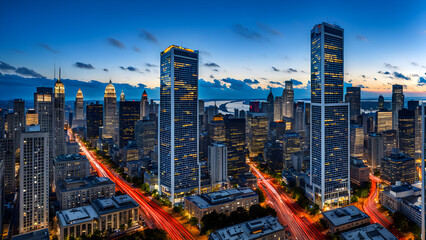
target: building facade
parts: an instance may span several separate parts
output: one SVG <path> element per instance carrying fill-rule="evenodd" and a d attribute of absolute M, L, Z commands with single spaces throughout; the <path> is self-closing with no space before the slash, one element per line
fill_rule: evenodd
<path fill-rule="evenodd" d="M 350 118 L 351 120 L 356 118 L 356 116 L 361 114 L 361 88 L 359 87 L 347 87 L 346 90 L 345 98 L 345 102 L 349 103 L 350 109 Z"/>
<path fill-rule="evenodd" d="M 94 139 L 99 138 L 100 133 L 100 129 L 103 125 L 103 105 L 98 102 L 94 103 L 96 104 L 92 103 L 86 106 L 86 138 L 89 139 Z"/>
<path fill-rule="evenodd" d="M 404 98 L 403 89 L 403 85 L 402 85 L 394 84 L 396 85 L 392 85 L 392 107 L 393 119 L 393 128 L 394 130 L 398 130 L 398 116 L 399 110 L 401 110 L 403 108 L 404 104 Z"/>
<path fill-rule="evenodd" d="M 120 101 L 119 104 L 119 147 L 123 147 L 127 145 L 129 141 L 135 141 L 135 132 L 134 130 L 136 122 L 140 120 L 140 103 L 136 101 Z"/>
<path fill-rule="evenodd" d="M 57 181 L 72 178 L 77 178 L 86 177 L 90 176 L 91 168 L 90 162 L 85 156 L 77 154 L 71 154 L 67 155 L 61 155 L 55 158 L 53 164 L 53 181 L 55 185 Z"/>
<path fill-rule="evenodd" d="M 105 90 L 104 98 L 103 111 L 103 121 L 102 138 L 109 138 L 113 139 L 114 143 L 118 143 L 118 124 L 117 101 L 115 88 L 110 79 L 110 81 Z"/>
<path fill-rule="evenodd" d="M 54 91 L 54 109 L 53 107 L 54 115 L 53 129 L 54 137 L 54 147 L 53 145 L 54 153 L 54 157 L 64 154 L 66 150 L 65 143 L 65 89 L 64 84 L 60 81 L 61 74 L 61 69 L 59 69 L 59 77 L 55 84 Z"/>

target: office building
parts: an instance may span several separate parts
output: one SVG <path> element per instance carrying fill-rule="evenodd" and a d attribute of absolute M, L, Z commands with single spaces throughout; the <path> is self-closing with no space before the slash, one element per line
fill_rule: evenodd
<path fill-rule="evenodd" d="M 331 207 L 332 203 L 337 202 L 337 206 L 349 204 L 350 194 L 349 161 L 349 137 L 350 133 L 349 128 L 349 103 L 343 103 L 344 68 L 343 59 L 344 52 L 343 50 L 344 30 L 338 26 L 326 23 L 322 23 L 314 26 L 311 32 L 311 102 L 310 110 L 311 118 L 310 145 L 311 143 L 311 166 L 310 195 L 320 208 Z"/>
<path fill-rule="evenodd" d="M 34 107 L 38 114 L 38 120 L 40 127 L 40 132 L 48 132 L 48 142 L 49 152 L 48 156 L 49 158 L 49 162 L 53 164 L 54 152 L 54 132 L 53 130 L 54 126 L 53 105 L 54 107 L 53 101 L 54 97 L 53 92 L 53 88 L 47 87 L 37 87 L 37 91 L 34 95 Z M 50 172 L 52 169 L 52 165 L 50 164 Z M 53 177 L 52 173 L 49 177 Z"/>
<path fill-rule="evenodd" d="M 392 120 L 392 115 L 393 117 L 392 111 L 380 110 L 376 112 L 376 132 L 380 133 L 384 131 L 391 130 L 393 129 Z"/>
<path fill-rule="evenodd" d="M 383 110 L 385 110 L 384 102 L 384 98 L 381 94 L 378 98 L 378 111 Z"/>
<path fill-rule="evenodd" d="M 267 115 L 263 113 L 248 112 L 247 117 L 247 126 L 246 128 L 248 133 L 247 138 L 247 145 L 250 158 L 255 158 L 263 155 L 264 147 L 264 143 L 266 142 L 268 131 L 268 122 Z"/>
<path fill-rule="evenodd" d="M 134 130 L 136 122 L 140 120 L 140 103 L 136 101 L 120 101 L 119 104 L 119 144 L 120 148 L 121 148 L 127 145 L 129 141 L 135 141 L 135 134 Z"/>
<path fill-rule="evenodd" d="M 364 154 L 364 131 L 363 126 L 357 125 L 351 125 L 350 132 L 350 156 L 353 157 L 357 157 L 362 158 Z"/>
<path fill-rule="evenodd" d="M 94 199 L 103 198 L 111 198 L 115 193 L 115 183 L 110 180 L 111 179 L 105 177 L 87 176 L 87 177 L 67 179 L 62 179 L 55 182 L 56 188 L 56 193 L 60 208 L 62 210 L 78 207 L 92 203 Z"/>
<path fill-rule="evenodd" d="M 78 89 L 75 100 L 74 105 L 74 118 L 73 122 L 76 123 L 80 123 L 75 125 L 77 126 L 81 126 L 82 121 L 84 124 L 84 101 L 83 94 L 81 90 L 82 89 Z"/>
<path fill-rule="evenodd" d="M 224 183 L 228 182 L 228 163 L 227 148 L 225 144 L 216 143 L 212 143 L 212 144 L 208 146 L 208 170 L 210 174 L 210 181 L 213 188 L 217 186 L 221 187 Z"/>
<path fill-rule="evenodd" d="M 173 45 L 161 52 L 161 73 L 160 96 L 159 127 L 159 141 L 158 145 L 159 151 L 159 178 L 160 193 L 167 195 L 173 204 L 183 201 L 184 195 L 189 192 L 199 191 L 200 187 L 200 172 L 198 156 L 199 132 L 198 115 L 198 68 L 199 64 L 198 51 L 193 50 Z"/>
<path fill-rule="evenodd" d="M 265 143 L 264 153 L 265 161 L 270 169 L 277 172 L 281 172 L 284 168 L 284 162 L 283 145 L 282 141 L 276 140 L 270 140 Z"/>
<path fill-rule="evenodd" d="M 65 154 L 65 91 L 64 84 L 60 81 L 61 73 L 61 69 L 59 69 L 59 77 L 55 84 L 54 91 L 54 108 L 53 106 L 54 122 L 53 124 L 54 128 L 53 130 L 54 134 L 54 157 L 60 155 Z"/>
<path fill-rule="evenodd" d="M 24 130 L 25 129 L 26 121 L 25 101 L 21 99 L 14 99 L 13 108 L 14 113 L 16 118 L 16 126 L 19 127 L 20 130 Z"/>
<path fill-rule="evenodd" d="M 304 134 L 306 129 L 305 122 L 305 102 L 302 101 L 298 101 L 296 105 L 294 121 L 294 130 L 296 133 L 300 133 Z"/>
<path fill-rule="evenodd" d="M 293 166 L 291 158 L 292 155 L 299 152 L 303 150 L 304 143 L 303 139 L 304 139 L 299 133 L 295 133 L 289 132 L 284 135 L 283 141 L 283 145 L 284 163 L 284 169 L 288 169 L 292 167 L 294 167 Z"/>
<path fill-rule="evenodd" d="M 273 122 L 274 120 L 274 97 L 272 93 L 272 88 L 270 88 L 270 91 L 267 97 L 267 100 L 264 104 L 263 102 L 264 108 L 264 112 L 267 113 L 268 119 L 268 123 Z M 238 116 L 235 116 L 235 118 L 238 118 Z"/>
<path fill-rule="evenodd" d="M 368 166 L 363 162 L 362 158 L 359 158 L 351 157 L 350 174 L 351 182 L 355 184 L 356 185 L 360 186 L 365 183 L 369 183 L 369 178 L 370 170 Z"/>
<path fill-rule="evenodd" d="M 274 121 L 281 121 L 283 116 L 283 98 L 281 96 L 277 96 L 275 97 L 274 106 Z"/>
<path fill-rule="evenodd" d="M 148 96 L 145 90 L 144 91 L 141 98 L 140 105 L 140 120 L 143 120 L 144 117 L 148 117 L 149 115 L 149 107 Z"/>
<path fill-rule="evenodd" d="M 218 213 L 223 213 L 229 215 L 238 208 L 241 207 L 249 211 L 250 206 L 257 204 L 259 204 L 258 194 L 252 190 L 248 188 L 238 188 L 236 189 L 231 189 L 225 190 L 209 193 L 185 197 L 185 209 L 188 213 L 190 217 L 196 217 L 200 222 L 203 216 L 214 211 Z"/>
<path fill-rule="evenodd" d="M 141 120 L 137 122 L 136 121 L 135 130 L 135 141 L 139 150 L 139 154 L 141 159 L 143 156 L 150 156 L 154 151 L 156 144 L 156 124 L 154 121 L 148 120 L 144 119 L 146 120 Z"/>
<path fill-rule="evenodd" d="M 335 209 L 323 212 L 322 214 L 325 221 L 331 232 L 331 233 L 342 232 L 368 225 L 370 224 L 370 216 L 369 216 L 363 212 L 355 206 L 351 205 L 349 206 Z"/>
<path fill-rule="evenodd" d="M 27 127 L 21 135 L 20 144 L 20 174 L 19 213 L 19 232 L 21 234 L 49 227 L 49 223 L 49 150 L 49 136 L 47 132 L 40 132 L 40 126 L 36 125 Z"/>
<path fill-rule="evenodd" d="M 293 84 L 292 80 L 288 81 L 285 81 L 285 87 L 283 91 L 282 98 L 282 116 L 285 117 L 289 118 L 293 118 L 294 110 L 294 95 Z"/>
<path fill-rule="evenodd" d="M 4 178 L 4 193 L 6 194 L 10 194 L 15 192 L 16 191 L 15 170 L 15 155 L 14 144 L 13 139 L 9 138 L 1 138 L 0 141 L 0 160 L 2 160 L 4 168 L 5 173 Z"/>
<path fill-rule="evenodd" d="M 395 84 L 396 85 L 392 85 L 392 103 L 393 123 L 393 128 L 394 130 L 398 130 L 398 116 L 399 110 L 401 110 L 403 108 L 404 104 L 404 98 L 403 89 L 403 85 L 399 85 Z"/>
<path fill-rule="evenodd" d="M 347 87 L 346 90 L 345 98 L 345 102 L 349 103 L 350 109 L 350 118 L 351 120 L 355 120 L 357 115 L 360 115 L 361 113 L 361 88 L 359 87 Z"/>
<path fill-rule="evenodd" d="M 391 153 L 393 148 L 397 148 L 397 131 L 395 130 L 386 130 L 388 131 L 384 131 L 382 134 L 384 138 L 384 156 L 389 156 Z"/>
<path fill-rule="evenodd" d="M 375 223 L 370 225 L 345 232 L 340 234 L 340 238 L 343 240 L 359 240 L 357 239 L 370 240 L 382 239 L 391 240 L 397 240 L 398 238 L 396 237 L 388 230 L 385 227 L 378 223 Z"/>
<path fill-rule="evenodd" d="M 401 152 L 397 149 L 393 149 L 391 156 L 386 156 L 382 158 L 381 167 L 381 179 L 390 183 L 394 184 L 398 181 L 406 183 L 414 183 L 415 179 L 415 163 L 414 158 L 408 156 Z"/>
<path fill-rule="evenodd" d="M 228 175 L 237 178 L 239 174 L 241 174 L 247 171 L 248 167 L 245 161 L 246 151 L 246 146 L 245 142 L 246 138 L 246 134 L 245 130 L 246 124 L 246 120 L 243 118 L 236 118 L 232 119 L 228 118 L 224 118 L 226 130 L 225 128 L 226 143 L 228 154 Z"/>
<path fill-rule="evenodd" d="M 384 137 L 382 134 L 378 133 L 370 133 L 368 136 L 367 140 L 366 159 L 368 165 L 373 171 L 376 170 L 380 169 L 381 163 L 382 158 L 385 156 L 385 148 Z"/>
<path fill-rule="evenodd" d="M 96 101 L 95 105 L 92 101 L 92 103 L 88 105 L 86 105 L 86 138 L 89 139 L 94 139 L 99 138 L 100 130 L 103 125 L 103 105 Z"/>
<path fill-rule="evenodd" d="M 26 114 L 26 125 L 28 126 L 32 125 L 36 125 L 40 124 L 38 122 L 38 115 L 35 109 L 28 109 L 27 113 Z"/>
<path fill-rule="evenodd" d="M 225 141 L 225 127 L 224 118 L 222 114 L 218 114 L 212 118 L 212 121 L 208 123 L 208 132 L 209 138 L 211 143 L 216 142 L 220 143 L 224 143 Z"/>
<path fill-rule="evenodd" d="M 398 140 L 399 150 L 401 151 L 408 156 L 414 158 L 415 156 L 415 111 L 413 110 L 409 110 L 405 108 L 402 109 L 398 111 Z"/>
<path fill-rule="evenodd" d="M 257 219 L 248 221 L 218 230 L 210 234 L 208 240 L 219 240 L 238 239 L 253 240 L 274 239 L 278 240 L 282 239 L 286 239 L 286 232 L 284 228 L 276 217 L 268 216 Z"/>
<path fill-rule="evenodd" d="M 260 110 L 260 102 L 258 101 L 250 101 L 249 106 L 249 111 L 251 112 L 258 113 L 262 112 Z"/>
<path fill-rule="evenodd" d="M 102 138 L 109 138 L 113 139 L 114 143 L 117 144 L 118 140 L 118 121 L 117 104 L 116 93 L 115 88 L 110 79 L 110 81 L 105 90 L 104 98 L 103 111 L 103 121 Z"/>
<path fill-rule="evenodd" d="M 247 172 L 240 174 L 238 177 L 238 182 L 237 182 L 240 187 L 247 187 L 251 189 L 255 189 L 258 188 L 257 179 L 257 178 L 253 173 L 249 172 Z"/>
<path fill-rule="evenodd" d="M 57 181 L 72 178 L 78 178 L 90 176 L 91 168 L 90 162 L 85 156 L 77 154 L 72 155 L 71 154 L 67 155 L 61 155 L 56 157 L 53 162 L 53 177 L 54 175 L 53 181 L 55 185 Z"/>

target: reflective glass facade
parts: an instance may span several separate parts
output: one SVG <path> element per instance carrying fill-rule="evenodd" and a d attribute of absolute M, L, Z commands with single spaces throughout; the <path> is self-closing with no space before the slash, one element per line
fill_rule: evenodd
<path fill-rule="evenodd" d="M 159 181 L 160 191 L 164 194 L 168 195 L 173 203 L 181 202 L 185 194 L 199 190 L 199 180 L 198 145 L 198 53 L 199 52 L 177 46 L 171 46 L 161 53 L 160 94 L 159 141 Z"/>
<path fill-rule="evenodd" d="M 119 147 L 123 147 L 127 145 L 129 141 L 135 141 L 135 135 L 134 131 L 136 122 L 140 120 L 140 102 L 136 101 L 120 101 L 119 104 Z"/>

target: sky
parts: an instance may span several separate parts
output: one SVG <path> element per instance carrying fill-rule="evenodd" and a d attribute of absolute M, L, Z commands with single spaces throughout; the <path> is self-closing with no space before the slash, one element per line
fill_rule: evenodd
<path fill-rule="evenodd" d="M 426 0 L 396 1 L 285 1 L 203 1 L 55 1 L 19 1 L 0 1 L 0 98 L 30 97 L 36 86 L 53 84 L 54 66 L 62 68 L 62 79 L 67 79 L 71 85 L 65 84 L 67 99 L 73 99 L 80 84 L 84 95 L 94 99 L 101 99 L 107 82 L 111 79 L 119 92 L 124 91 L 128 97 L 138 99 L 145 88 L 151 98 L 158 98 L 160 52 L 172 44 L 200 51 L 199 84 L 200 98 L 266 98 L 271 86 L 275 95 L 281 95 L 283 81 L 293 80 L 296 89 L 295 98 L 308 98 L 310 86 L 310 31 L 315 24 L 327 22 L 341 26 L 345 31 L 345 81 L 347 86 L 359 86 L 363 88 L 362 98 L 376 97 L 379 93 L 389 97 L 392 83 L 406 85 L 405 92 L 407 96 L 421 97 L 426 89 Z"/>

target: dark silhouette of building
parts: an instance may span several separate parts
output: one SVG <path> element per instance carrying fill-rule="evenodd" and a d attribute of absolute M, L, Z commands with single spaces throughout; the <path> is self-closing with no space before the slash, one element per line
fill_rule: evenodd
<path fill-rule="evenodd" d="M 92 139 L 99 138 L 100 129 L 103 125 L 103 105 L 96 101 L 96 103 L 91 103 L 90 105 L 86 105 L 86 138 L 88 139 Z"/>

